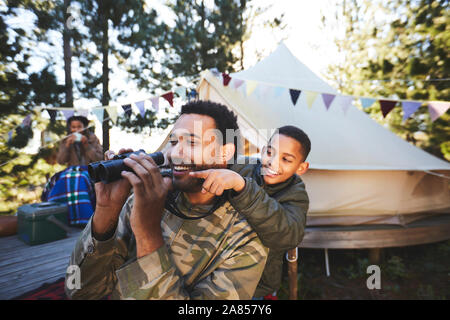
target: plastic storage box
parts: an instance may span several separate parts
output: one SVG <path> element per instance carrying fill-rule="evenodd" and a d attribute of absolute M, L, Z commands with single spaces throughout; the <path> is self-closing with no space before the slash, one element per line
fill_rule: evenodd
<path fill-rule="evenodd" d="M 18 215 L 18 238 L 30 245 L 34 245 L 41 244 L 65 238 L 69 230 L 68 225 L 68 208 L 66 204 L 54 202 L 46 202 L 40 203 L 29 204 L 19 207 L 17 215 Z"/>

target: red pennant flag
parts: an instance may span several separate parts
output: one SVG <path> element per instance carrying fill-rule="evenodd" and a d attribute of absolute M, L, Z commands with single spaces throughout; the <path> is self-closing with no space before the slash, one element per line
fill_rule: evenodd
<path fill-rule="evenodd" d="M 173 92 L 169 92 L 161 96 L 162 97 L 169 102 L 169 103 L 173 108 L 173 102 L 174 94 Z"/>
<path fill-rule="evenodd" d="M 223 81 L 223 85 L 226 86 L 228 85 L 232 78 L 227 74 L 226 73 L 222 73 Z"/>
<path fill-rule="evenodd" d="M 383 116 L 385 118 L 390 111 L 394 108 L 397 103 L 397 101 L 387 100 L 379 100 L 380 105 Z"/>

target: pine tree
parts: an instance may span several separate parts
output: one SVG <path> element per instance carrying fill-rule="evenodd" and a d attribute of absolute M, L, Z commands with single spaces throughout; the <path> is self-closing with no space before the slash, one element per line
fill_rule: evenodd
<path fill-rule="evenodd" d="M 335 82 L 342 93 L 361 96 L 383 97 L 408 100 L 437 100 L 450 101 L 450 82 L 446 79 L 450 73 L 450 55 L 448 49 L 450 38 L 449 0 L 423 0 L 411 1 L 401 0 L 379 1 L 362 1 L 352 0 L 343 2 L 336 11 L 338 24 L 343 28 L 343 32 L 336 42 L 337 47 L 344 57 L 341 63 L 331 66 L 328 71 L 329 78 Z M 384 119 L 377 104 L 365 110 L 380 124 L 388 124 L 391 130 L 409 142 L 439 157 L 450 160 L 450 128 L 448 124 L 450 120 L 449 112 L 432 123 L 427 109 L 424 105 L 407 120 L 402 122 L 403 110 L 398 104 Z M 324 20 L 330 25 L 331 21 Z"/>

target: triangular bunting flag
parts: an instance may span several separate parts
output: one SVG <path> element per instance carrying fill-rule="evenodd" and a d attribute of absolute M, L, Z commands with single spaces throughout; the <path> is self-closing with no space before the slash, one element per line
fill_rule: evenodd
<path fill-rule="evenodd" d="M 258 82 L 250 80 L 247 80 L 246 83 L 246 95 L 249 96 L 252 94 L 258 85 Z"/>
<path fill-rule="evenodd" d="M 196 99 L 197 95 L 197 93 L 195 89 L 192 89 L 188 94 L 188 99 L 189 101 L 194 100 Z"/>
<path fill-rule="evenodd" d="M 266 96 L 271 89 L 273 87 L 266 85 L 261 85 L 261 83 L 259 87 L 260 89 L 261 94 L 264 98 Z"/>
<path fill-rule="evenodd" d="M 67 110 L 61 110 L 64 115 L 64 116 L 66 119 L 67 120 L 74 115 L 74 111 L 73 109 L 69 109 Z"/>
<path fill-rule="evenodd" d="M 50 119 L 51 122 L 54 122 L 56 120 L 57 112 L 58 111 L 54 110 L 46 109 L 47 113 L 48 112 Z"/>
<path fill-rule="evenodd" d="M 407 120 L 411 115 L 417 111 L 422 104 L 422 102 L 412 101 L 404 101 L 402 102 L 403 116 L 403 121 Z"/>
<path fill-rule="evenodd" d="M 31 114 L 29 114 L 23 119 L 22 124 L 23 126 L 27 127 L 31 125 Z"/>
<path fill-rule="evenodd" d="M 221 74 L 217 68 L 213 68 L 209 70 L 211 71 L 211 72 L 215 77 L 219 77 Z"/>
<path fill-rule="evenodd" d="M 228 85 L 232 78 L 227 74 L 226 73 L 222 73 L 223 83 L 224 86 L 228 86 Z"/>
<path fill-rule="evenodd" d="M 233 81 L 233 86 L 236 90 L 237 89 L 244 83 L 244 80 L 234 78 Z"/>
<path fill-rule="evenodd" d="M 117 111 L 117 106 L 109 106 L 106 108 L 108 115 L 109 113 L 109 118 L 113 121 L 114 125 L 117 121 L 118 114 Z"/>
<path fill-rule="evenodd" d="M 274 89 L 274 93 L 275 97 L 277 97 L 281 96 L 281 95 L 285 90 L 285 88 L 283 87 L 275 87 Z"/>
<path fill-rule="evenodd" d="M 184 87 L 179 87 L 174 90 L 177 95 L 183 100 L 187 99 L 186 98 L 186 88 Z"/>
<path fill-rule="evenodd" d="M 379 100 L 381 110 L 384 118 L 385 118 L 390 111 L 394 108 L 397 103 L 397 101 L 389 100 Z"/>
<path fill-rule="evenodd" d="M 450 102 L 436 101 L 430 101 L 428 104 L 428 108 L 430 115 L 430 117 L 433 122 L 436 120 L 448 110 L 450 106 Z"/>
<path fill-rule="evenodd" d="M 336 105 L 340 106 L 344 113 L 345 115 L 351 105 L 353 100 L 353 96 L 336 96 L 334 103 Z"/>
<path fill-rule="evenodd" d="M 294 106 L 295 106 L 301 93 L 301 91 L 300 90 L 290 89 L 289 88 L 290 97 L 291 95 L 291 100 Z"/>
<path fill-rule="evenodd" d="M 309 109 L 310 108 L 311 108 L 318 94 L 317 92 L 305 91 L 306 97 L 306 101 Z"/>
<path fill-rule="evenodd" d="M 102 108 L 94 108 L 93 110 L 92 108 L 92 113 L 96 116 L 100 123 L 103 123 L 104 115 L 104 109 Z"/>
<path fill-rule="evenodd" d="M 145 101 L 140 101 L 135 103 L 136 106 L 139 110 L 140 114 L 144 119 L 145 113 Z"/>
<path fill-rule="evenodd" d="M 162 97 L 169 102 L 170 106 L 174 107 L 173 106 L 173 102 L 174 94 L 173 92 L 168 92 L 161 96 Z"/>
<path fill-rule="evenodd" d="M 367 98 L 360 98 L 361 104 L 363 108 L 364 109 L 368 108 L 372 106 L 376 100 L 377 99 Z"/>
<path fill-rule="evenodd" d="M 329 108 L 335 97 L 335 95 L 331 94 L 329 94 L 323 93 L 322 96 L 323 101 L 327 110 L 329 110 Z"/>
<path fill-rule="evenodd" d="M 89 110 L 85 109 L 78 109 L 76 110 L 78 114 L 82 116 L 87 117 L 89 113 Z"/>
<path fill-rule="evenodd" d="M 159 97 L 154 97 L 150 99 L 152 103 L 152 106 L 155 112 L 158 112 L 159 108 Z"/>
<path fill-rule="evenodd" d="M 128 118 L 131 117 L 132 111 L 131 104 L 125 104 L 127 105 L 123 105 L 121 106 L 125 113 Z"/>

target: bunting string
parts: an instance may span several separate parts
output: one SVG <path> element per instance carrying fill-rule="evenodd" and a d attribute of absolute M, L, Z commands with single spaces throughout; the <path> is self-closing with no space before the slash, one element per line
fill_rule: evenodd
<path fill-rule="evenodd" d="M 232 83 L 231 87 L 236 90 L 245 84 L 245 88 L 243 92 L 246 96 L 250 96 L 256 92 L 261 92 L 265 95 L 269 94 L 270 90 L 266 89 L 271 87 L 274 97 L 279 97 L 285 90 L 289 91 L 291 101 L 294 107 L 296 106 L 300 96 L 305 96 L 306 104 L 308 108 L 312 107 L 318 96 L 321 96 L 327 112 L 332 106 L 340 107 L 345 115 L 355 100 L 359 100 L 363 109 L 369 108 L 378 102 L 384 118 L 397 106 L 401 104 L 403 111 L 403 122 L 409 118 L 423 105 L 427 106 L 430 117 L 433 122 L 446 113 L 450 106 L 450 101 L 444 101 L 417 100 L 401 99 L 397 99 L 381 97 L 377 98 L 371 97 L 339 94 L 306 90 L 302 88 L 290 88 L 260 81 L 232 78 L 229 74 L 216 72 L 218 70 L 211 70 L 214 76 L 222 79 L 223 86 L 228 86 Z M 407 79 L 383 79 L 381 80 L 367 80 L 370 81 L 391 81 L 398 80 L 411 81 Z M 445 81 L 449 79 L 428 79 L 419 81 Z M 258 87 L 262 87 L 264 89 L 257 90 Z"/>
<path fill-rule="evenodd" d="M 184 100 L 188 97 L 188 101 L 195 100 L 198 96 L 196 89 L 192 89 L 188 92 L 187 88 L 183 87 L 178 87 L 173 90 L 158 96 L 154 96 L 147 99 L 121 105 L 125 117 L 130 117 L 135 109 L 132 106 L 136 107 L 138 113 L 143 117 L 150 104 L 153 111 L 158 112 L 160 104 L 159 103 L 160 98 L 162 98 L 168 102 L 172 108 L 174 105 L 174 99 L 177 97 Z M 76 114 L 86 116 L 90 113 L 96 117 L 100 123 L 111 120 L 114 124 L 117 123 L 118 115 L 118 109 L 119 105 L 115 104 L 111 104 L 107 106 L 96 107 L 88 109 L 82 108 L 44 107 L 38 107 L 34 109 L 40 112 L 46 111 L 50 117 L 50 121 L 55 121 L 59 112 L 62 114 L 66 120 Z M 32 114 L 28 114 L 19 126 L 26 127 L 31 127 L 32 121 Z M 69 134 L 59 139 L 51 141 L 41 146 L 42 149 L 52 144 L 58 143 L 69 136 Z M 15 128 L 4 135 L 5 142 L 9 142 L 12 139 Z M 0 164 L 1 167 L 17 159 L 14 158 L 4 163 Z M 84 129 L 92 128 L 95 125 L 93 124 Z M 104 118 L 104 111 L 106 111 L 108 116 Z"/>

